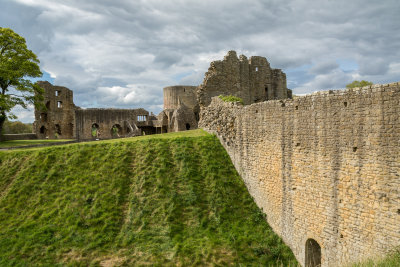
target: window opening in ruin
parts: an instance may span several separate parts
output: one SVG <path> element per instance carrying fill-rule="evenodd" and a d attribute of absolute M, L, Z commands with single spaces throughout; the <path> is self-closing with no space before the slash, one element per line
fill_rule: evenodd
<path fill-rule="evenodd" d="M 344 107 L 347 107 L 347 102 L 342 103 L 344 104 Z"/>
<path fill-rule="evenodd" d="M 56 124 L 55 127 L 55 135 L 56 139 L 60 134 L 61 136 L 61 128 L 59 124 Z"/>
<path fill-rule="evenodd" d="M 43 134 L 47 133 L 46 132 L 46 130 L 45 126 L 42 126 L 40 129 L 40 133 Z"/>
<path fill-rule="evenodd" d="M 58 108 L 62 108 L 62 101 L 57 101 L 57 106 Z"/>
<path fill-rule="evenodd" d="M 186 130 L 190 130 L 190 124 L 188 123 L 186 123 Z"/>
<path fill-rule="evenodd" d="M 398 213 L 400 216 L 400 209 L 398 209 L 397 211 L 397 215 Z"/>
<path fill-rule="evenodd" d="M 258 71 L 258 67 L 256 67 L 255 69 L 256 73 Z"/>
<path fill-rule="evenodd" d="M 47 111 L 48 110 L 50 109 L 50 101 L 47 101 L 46 104 Z"/>
<path fill-rule="evenodd" d="M 357 147 L 353 147 L 353 152 L 356 152 L 357 151 Z"/>
<path fill-rule="evenodd" d="M 122 127 L 118 124 L 116 124 L 112 126 L 111 131 L 111 135 L 114 139 L 115 138 L 121 137 L 122 133 Z"/>
<path fill-rule="evenodd" d="M 295 106 L 295 110 L 298 110 L 298 106 Z"/>
<path fill-rule="evenodd" d="M 146 117 L 148 116 L 144 115 L 138 115 L 137 117 L 137 121 L 142 122 L 146 121 Z"/>
<path fill-rule="evenodd" d="M 42 113 L 41 112 L 40 117 L 41 120 L 46 122 L 47 120 L 47 114 L 46 113 Z"/>
<path fill-rule="evenodd" d="M 185 92 L 185 87 L 183 91 Z"/>
<path fill-rule="evenodd" d="M 91 132 L 91 134 L 93 138 L 98 138 L 99 136 L 99 125 L 95 123 L 92 125 Z"/>
<path fill-rule="evenodd" d="M 60 95 L 60 91 L 56 90 L 55 92 L 55 96 L 59 96 Z"/>
<path fill-rule="evenodd" d="M 194 112 L 195 118 L 198 123 L 199 120 L 199 113 L 198 112 Z"/>
<path fill-rule="evenodd" d="M 306 241 L 305 256 L 305 266 L 308 267 L 317 267 L 321 266 L 321 248 L 319 244 L 313 239 L 309 239 Z"/>

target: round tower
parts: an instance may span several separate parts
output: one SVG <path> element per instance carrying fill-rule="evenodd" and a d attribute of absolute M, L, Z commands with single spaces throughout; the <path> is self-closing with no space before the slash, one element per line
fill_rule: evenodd
<path fill-rule="evenodd" d="M 178 86 L 171 86 L 163 88 L 164 102 L 164 109 L 177 109 L 179 106 L 179 102 L 191 109 L 192 109 L 193 111 L 197 104 L 196 91 L 197 86 L 195 86 L 176 85 Z"/>

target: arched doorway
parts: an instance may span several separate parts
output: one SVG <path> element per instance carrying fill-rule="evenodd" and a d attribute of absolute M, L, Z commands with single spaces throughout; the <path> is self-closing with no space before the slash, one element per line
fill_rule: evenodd
<path fill-rule="evenodd" d="M 95 124 L 92 124 L 91 133 L 92 137 L 94 138 L 98 138 L 99 136 L 99 125 L 97 123 L 93 123 Z"/>
<path fill-rule="evenodd" d="M 313 239 L 309 239 L 306 241 L 305 254 L 305 266 L 308 267 L 317 267 L 321 266 L 321 248 L 319 244 Z"/>
<path fill-rule="evenodd" d="M 45 126 L 41 126 L 39 132 L 40 130 L 41 137 L 44 138 L 46 137 L 47 133 L 47 128 L 46 130 Z"/>
<path fill-rule="evenodd" d="M 114 139 L 115 138 L 121 137 L 122 133 L 122 127 L 118 124 L 116 124 L 112 126 L 111 131 L 111 135 Z"/>

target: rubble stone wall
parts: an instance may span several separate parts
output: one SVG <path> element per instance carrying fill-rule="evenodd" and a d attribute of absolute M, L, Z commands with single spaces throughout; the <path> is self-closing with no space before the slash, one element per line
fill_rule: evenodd
<path fill-rule="evenodd" d="M 211 105 L 201 110 L 199 127 L 216 134 L 223 144 L 257 204 L 263 209 L 271 226 L 291 248 L 301 264 L 305 266 L 306 256 L 306 240 L 316 241 L 321 249 L 321 266 L 339 266 L 371 257 L 380 256 L 400 245 L 400 83 L 394 83 L 337 91 L 324 91 L 290 100 L 275 100 L 243 106 L 237 103 L 226 103 L 215 96 L 212 101 Z"/>
<path fill-rule="evenodd" d="M 249 104 L 274 99 L 286 99 L 288 96 L 288 90 L 286 86 L 286 75 L 279 69 L 272 69 L 269 63 L 265 57 L 255 56 L 248 58 L 242 54 L 238 59 L 236 51 L 229 51 L 223 60 L 213 61 L 205 75 L 204 81 L 198 88 L 197 93 L 198 101 L 200 106 L 208 106 L 212 97 L 220 95 L 233 95 L 242 98 L 245 104 Z"/>
<path fill-rule="evenodd" d="M 196 86 L 189 86 L 180 85 L 176 86 L 171 86 L 163 88 L 164 105 L 164 109 L 178 109 L 179 107 L 179 101 L 189 108 L 193 110 L 195 110 L 195 109 L 197 105 L 197 99 L 195 94 L 196 92 Z"/>
<path fill-rule="evenodd" d="M 35 109 L 35 122 L 33 128 L 39 139 L 47 138 L 54 139 L 52 138 L 71 139 L 75 137 L 75 121 L 74 114 L 76 107 L 73 101 L 73 92 L 65 87 L 52 85 L 46 81 L 39 81 L 38 83 L 45 91 L 44 95 L 45 97 L 44 102 L 46 109 Z"/>
<path fill-rule="evenodd" d="M 130 126 L 134 127 L 134 125 L 145 128 L 149 127 L 149 112 L 143 109 L 78 109 L 75 111 L 76 127 L 76 138 L 79 140 L 87 140 L 97 138 L 102 139 L 106 139 L 126 136 L 132 130 Z M 113 126 L 119 127 L 118 135 L 112 131 Z M 97 125 L 97 134 L 93 134 L 93 126 Z"/>

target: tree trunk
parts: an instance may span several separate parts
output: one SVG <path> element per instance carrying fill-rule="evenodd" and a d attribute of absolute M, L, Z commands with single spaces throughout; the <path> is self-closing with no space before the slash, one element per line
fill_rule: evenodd
<path fill-rule="evenodd" d="M 0 141 L 2 141 L 2 132 L 4 123 L 6 119 L 6 116 L 4 111 L 1 111 L 0 114 Z"/>

